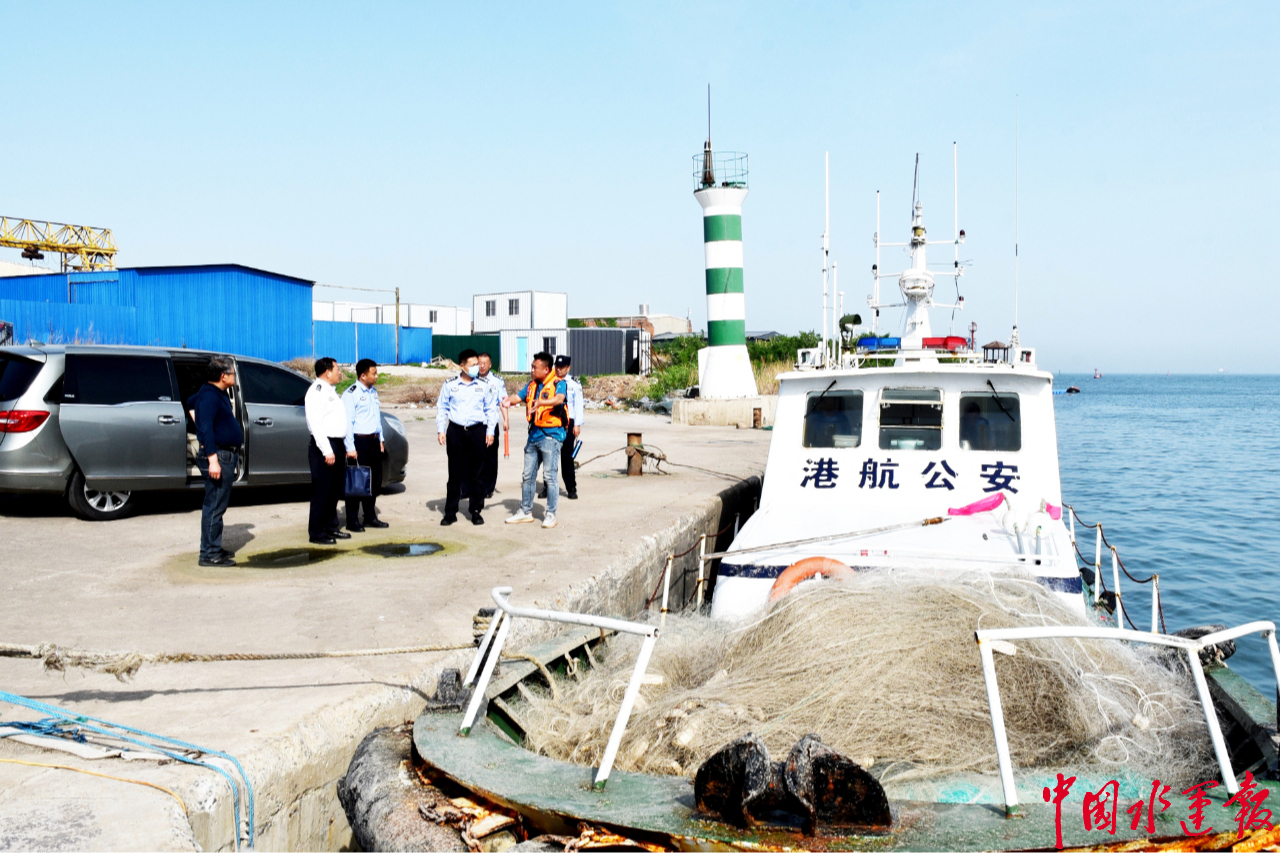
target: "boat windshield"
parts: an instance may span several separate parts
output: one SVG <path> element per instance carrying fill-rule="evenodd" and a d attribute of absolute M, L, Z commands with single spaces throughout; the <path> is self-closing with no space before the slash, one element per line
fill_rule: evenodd
<path fill-rule="evenodd" d="M 936 389 L 887 389 L 881 392 L 879 448 L 883 449 L 920 450 L 936 450 L 941 447 L 942 407 L 941 391 Z"/>
<path fill-rule="evenodd" d="M 808 394 L 804 431 L 804 448 L 847 448 L 861 446 L 863 404 L 863 391 L 844 391 L 812 392 Z"/>
<path fill-rule="evenodd" d="M 961 413 L 959 431 L 961 448 L 967 450 L 987 450 L 1018 451 L 1021 446 L 1021 431 L 1019 398 L 1017 394 L 1007 393 L 995 394 L 987 392 L 961 394 L 960 407 Z"/>

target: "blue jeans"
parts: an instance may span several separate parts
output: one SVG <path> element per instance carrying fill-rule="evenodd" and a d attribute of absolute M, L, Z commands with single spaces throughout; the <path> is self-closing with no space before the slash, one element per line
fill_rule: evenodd
<path fill-rule="evenodd" d="M 201 522 L 200 560 L 216 560 L 222 558 L 223 516 L 229 504 L 233 482 L 236 474 L 237 452 L 220 449 L 217 454 L 221 470 L 221 476 L 216 481 L 208 476 L 208 458 L 202 455 L 196 460 L 204 479 L 205 491 Z"/>
<path fill-rule="evenodd" d="M 554 438 L 545 437 L 535 441 L 531 440 L 525 445 L 521 510 L 529 514 L 532 510 L 536 488 L 536 480 L 539 463 L 543 466 L 543 474 L 547 489 L 547 513 L 555 514 L 558 504 L 558 469 L 562 443 Z"/>

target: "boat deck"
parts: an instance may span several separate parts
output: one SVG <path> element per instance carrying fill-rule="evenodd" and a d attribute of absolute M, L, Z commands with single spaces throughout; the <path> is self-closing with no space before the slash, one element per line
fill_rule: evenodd
<path fill-rule="evenodd" d="M 891 801 L 896 826 L 887 834 L 804 837 L 797 832 L 780 829 L 746 831 L 695 815 L 692 783 L 682 777 L 613 772 L 604 791 L 592 790 L 592 769 L 539 756 L 513 743 L 487 720 L 477 725 L 466 739 L 458 736 L 461 713 L 428 713 L 419 717 L 414 728 L 414 744 L 431 769 L 499 805 L 520 812 L 539 833 L 577 835 L 579 822 L 590 822 L 632 839 L 684 850 L 728 849 L 929 850 L 993 850 L 1054 848 L 1054 806 L 1040 801 L 1024 803 L 1022 819 L 1006 819 L 1002 805 Z M 1173 797 L 1174 806 L 1156 819 L 1154 834 L 1128 830 L 1129 817 L 1121 810 L 1116 835 L 1083 829 L 1079 794 L 1075 790 L 1062 807 L 1063 840 L 1067 846 L 1084 846 L 1146 838 L 1172 839 L 1183 835 L 1178 821 L 1188 817 L 1183 798 Z M 1211 789 L 1206 824 L 1221 830 L 1235 827 L 1222 807 L 1227 795 Z M 1275 794 L 1280 793 L 1280 782 L 1258 782 Z"/>

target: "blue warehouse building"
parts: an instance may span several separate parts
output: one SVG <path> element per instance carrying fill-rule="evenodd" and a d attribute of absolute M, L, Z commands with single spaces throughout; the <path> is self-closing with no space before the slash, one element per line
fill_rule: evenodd
<path fill-rule="evenodd" d="M 312 321 L 312 281 L 234 264 L 205 265 L 125 268 L 108 271 L 59 273 L 0 278 L 0 321 L 12 322 L 15 342 L 130 344 L 211 350 L 278 361 L 327 354 L 349 363 L 366 356 L 385 363 L 396 361 L 394 326 Z M 431 330 L 401 328 L 400 360 L 419 361 L 431 359 Z"/>

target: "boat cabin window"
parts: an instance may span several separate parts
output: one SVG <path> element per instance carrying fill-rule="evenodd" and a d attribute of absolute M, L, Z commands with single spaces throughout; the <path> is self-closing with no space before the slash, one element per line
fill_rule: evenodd
<path fill-rule="evenodd" d="M 807 397 L 807 405 L 804 429 L 804 448 L 845 448 L 858 447 L 861 443 L 863 404 L 863 391 L 832 390 L 825 392 L 810 392 Z"/>
<path fill-rule="evenodd" d="M 923 450 L 938 450 L 941 446 L 942 410 L 941 391 L 936 389 L 886 389 L 881 392 L 879 445 L 880 449 Z"/>
<path fill-rule="evenodd" d="M 1018 451 L 1021 446 L 1021 428 L 1019 398 L 1015 393 L 997 393 L 961 393 L 959 434 L 961 448 L 967 450 L 979 450 Z"/>

